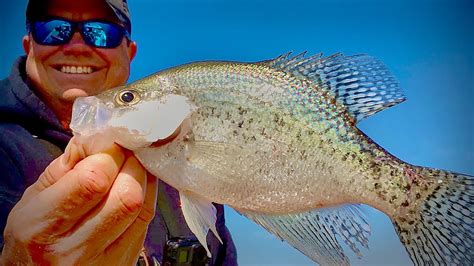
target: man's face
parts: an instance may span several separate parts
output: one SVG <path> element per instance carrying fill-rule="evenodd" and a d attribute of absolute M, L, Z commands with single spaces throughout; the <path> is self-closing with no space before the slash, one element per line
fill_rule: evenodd
<path fill-rule="evenodd" d="M 70 109 L 74 100 L 80 96 L 94 95 L 111 88 L 125 84 L 129 76 L 130 68 L 130 63 L 136 52 L 136 43 L 127 41 L 125 37 L 118 47 L 110 49 L 93 47 L 85 44 L 79 32 L 75 32 L 70 42 L 66 44 L 57 46 L 49 46 L 37 44 L 30 34 L 24 37 L 23 46 L 27 55 L 26 67 L 28 79 L 34 86 L 42 99 L 47 102 L 57 115 L 62 116 L 58 112 L 66 112 L 70 115 Z M 83 21 L 93 19 L 104 20 L 119 23 L 113 12 L 104 1 L 90 0 L 72 1 L 50 0 L 48 4 L 48 15 L 67 19 L 73 21 Z M 66 71 L 72 67 L 88 67 L 92 68 L 92 73 L 85 73 L 77 74 Z"/>

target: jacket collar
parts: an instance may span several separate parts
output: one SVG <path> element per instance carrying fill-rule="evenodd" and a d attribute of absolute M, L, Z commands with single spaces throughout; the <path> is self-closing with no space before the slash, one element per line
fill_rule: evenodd
<path fill-rule="evenodd" d="M 2 92 L 0 92 L 2 99 L 0 103 L 0 111 L 3 117 L 9 122 L 20 124 L 34 135 L 40 136 L 42 138 L 55 140 L 60 143 L 67 142 L 71 136 L 70 132 L 63 128 L 53 111 L 36 95 L 32 86 L 29 86 L 26 80 L 26 56 L 20 56 L 15 62 L 12 67 L 11 72 L 6 82 L 2 84 Z"/>

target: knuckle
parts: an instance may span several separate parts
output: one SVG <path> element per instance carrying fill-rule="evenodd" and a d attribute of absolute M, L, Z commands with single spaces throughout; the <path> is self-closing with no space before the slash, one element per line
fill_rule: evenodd
<path fill-rule="evenodd" d="M 42 189 L 46 188 L 50 186 L 56 182 L 56 179 L 52 173 L 51 166 L 47 166 L 45 170 L 40 176 L 37 181 L 39 185 Z"/>
<path fill-rule="evenodd" d="M 17 241 L 21 239 L 21 237 L 18 232 L 18 230 L 13 230 L 10 225 L 10 218 L 5 228 L 4 233 L 3 231 L 4 242 L 9 243 L 7 242 L 12 242 L 15 240 Z"/>
<path fill-rule="evenodd" d="M 24 223 L 24 216 L 21 210 L 17 210 L 14 208 L 10 213 L 7 219 L 3 235 L 5 241 L 12 240 L 22 243 L 27 243 L 30 238 L 28 234 L 29 230 L 22 230 L 21 226 L 20 225 Z"/>
<path fill-rule="evenodd" d="M 95 170 L 82 170 L 78 175 L 78 181 L 80 189 L 80 193 L 82 197 L 89 198 L 93 197 L 96 195 L 100 195 L 104 194 L 108 191 L 109 187 L 109 183 L 107 178 L 99 171 Z"/>
<path fill-rule="evenodd" d="M 26 228 L 22 226 L 25 222 L 23 217 L 28 216 L 22 212 L 17 215 L 10 217 L 9 218 L 6 225 L 3 236 L 4 236 L 4 245 L 17 249 L 21 249 L 27 251 L 30 255 L 37 253 L 45 254 L 49 252 L 46 248 L 50 245 L 55 243 L 58 238 L 57 234 L 51 233 L 49 232 L 55 232 L 55 230 L 49 230 L 49 227 L 44 228 L 35 224 L 35 226 L 30 226 Z"/>
<path fill-rule="evenodd" d="M 140 212 L 138 217 L 136 218 L 142 221 L 143 223 L 148 224 L 152 221 L 155 216 L 155 208 L 143 207 Z"/>
<path fill-rule="evenodd" d="M 17 227 L 13 228 L 7 227 L 5 231 L 4 232 L 4 242 L 7 243 L 15 243 L 21 246 L 25 247 L 31 244 L 33 240 L 33 237 L 29 234 L 28 234 L 26 230 L 21 230 L 21 229 Z"/>
<path fill-rule="evenodd" d="M 117 192 L 117 196 L 119 204 L 119 207 L 122 213 L 129 215 L 135 214 L 142 209 L 144 202 L 143 190 L 140 186 L 133 184 L 122 184 L 122 186 Z"/>

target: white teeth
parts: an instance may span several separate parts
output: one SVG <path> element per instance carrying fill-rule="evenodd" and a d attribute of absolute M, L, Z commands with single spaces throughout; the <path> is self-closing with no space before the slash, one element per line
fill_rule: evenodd
<path fill-rule="evenodd" d="M 62 73 L 73 74 L 88 74 L 92 73 L 92 68 L 88 66 L 61 66 L 60 72 L 61 71 Z"/>

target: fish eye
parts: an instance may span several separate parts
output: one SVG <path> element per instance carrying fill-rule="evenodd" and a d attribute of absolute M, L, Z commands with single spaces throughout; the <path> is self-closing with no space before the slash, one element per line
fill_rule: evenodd
<path fill-rule="evenodd" d="M 140 99 L 138 92 L 137 92 L 133 90 L 124 90 L 120 92 L 119 92 L 116 97 L 116 102 L 121 105 L 132 105 L 138 102 Z"/>

